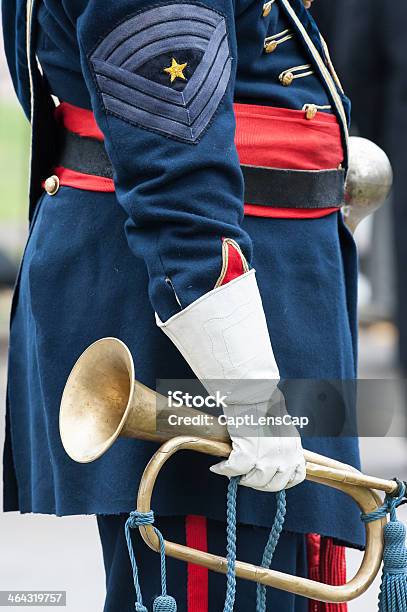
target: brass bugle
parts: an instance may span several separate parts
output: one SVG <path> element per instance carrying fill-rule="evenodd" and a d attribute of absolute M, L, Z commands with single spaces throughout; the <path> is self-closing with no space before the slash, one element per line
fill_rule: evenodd
<path fill-rule="evenodd" d="M 230 451 L 230 441 L 226 428 L 218 424 L 205 431 L 193 426 L 177 429 L 177 438 L 167 433 L 156 433 L 157 393 L 136 381 L 133 359 L 127 346 L 117 338 L 103 338 L 89 346 L 74 365 L 63 392 L 60 411 L 60 434 L 65 450 L 73 460 L 84 463 L 93 461 L 105 453 L 119 436 L 149 440 L 164 443 L 153 456 L 145 469 L 138 491 L 137 508 L 141 513 L 149 511 L 154 486 L 161 468 L 178 450 L 192 450 L 220 457 L 227 456 Z M 239 561 L 236 564 L 236 576 L 321 601 L 334 602 L 350 601 L 366 591 L 379 571 L 383 552 L 383 530 L 385 518 L 365 524 L 366 546 L 361 566 L 355 576 L 343 586 L 333 586 L 267 569 Z M 306 450 L 307 479 L 342 491 L 352 497 L 362 511 L 368 514 L 380 506 L 382 502 L 377 490 L 395 494 L 398 487 L 397 482 L 364 475 L 353 467 Z M 214 571 L 226 573 L 227 563 L 225 558 L 200 551 L 165 540 L 166 555 L 204 566 Z M 140 527 L 141 536 L 152 549 L 159 551 L 159 542 L 152 526 Z M 178 415 L 196 416 L 200 411 L 185 407 L 176 411 Z"/>

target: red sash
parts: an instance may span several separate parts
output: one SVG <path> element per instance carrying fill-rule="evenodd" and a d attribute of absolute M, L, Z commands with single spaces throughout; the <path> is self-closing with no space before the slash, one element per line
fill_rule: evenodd
<path fill-rule="evenodd" d="M 305 112 L 301 111 L 256 105 L 234 104 L 236 123 L 235 141 L 241 165 L 271 168 L 301 170 L 323 170 L 338 169 L 344 158 L 340 128 L 335 115 L 320 112 L 311 120 L 307 120 Z M 69 131 L 84 137 L 88 137 L 103 141 L 104 137 L 96 122 L 92 112 L 64 102 L 56 108 L 56 115 L 59 122 Z M 270 206 L 260 206 L 246 202 L 244 207 L 245 215 L 280 218 L 319 218 L 335 212 L 338 208 L 279 208 L 277 202 Z M 115 192 L 113 180 L 108 178 L 86 174 L 63 167 L 57 167 L 53 170 L 62 185 L 93 191 Z"/>

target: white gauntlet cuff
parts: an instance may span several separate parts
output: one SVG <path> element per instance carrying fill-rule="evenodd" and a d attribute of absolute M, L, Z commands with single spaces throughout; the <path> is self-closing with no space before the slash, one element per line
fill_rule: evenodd
<path fill-rule="evenodd" d="M 212 380 L 236 381 L 229 385 L 229 403 L 250 404 L 266 400 L 270 397 L 272 392 L 270 384 L 275 388 L 279 378 L 279 372 L 270 341 L 266 320 L 254 270 L 251 270 L 236 279 L 209 292 L 164 323 L 156 316 L 157 324 L 177 347 L 203 385 L 212 393 L 214 389 Z M 263 380 L 265 385 L 250 385 L 238 383 L 250 379 Z"/>

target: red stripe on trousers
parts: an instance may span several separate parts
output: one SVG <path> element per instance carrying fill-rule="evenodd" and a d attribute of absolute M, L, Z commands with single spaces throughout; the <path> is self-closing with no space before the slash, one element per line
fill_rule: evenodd
<path fill-rule="evenodd" d="M 187 565 L 187 608 L 188 612 L 208 612 L 208 569 L 189 563 Z M 206 552 L 207 552 L 207 520 L 204 516 L 188 515 L 186 518 L 186 546 Z"/>
<path fill-rule="evenodd" d="M 312 580 L 336 586 L 342 585 L 346 583 L 346 564 L 345 547 L 336 545 L 331 538 L 322 537 L 317 534 L 308 534 L 307 539 L 308 577 Z M 348 607 L 346 603 L 333 604 L 309 600 L 309 612 L 348 612 Z"/>

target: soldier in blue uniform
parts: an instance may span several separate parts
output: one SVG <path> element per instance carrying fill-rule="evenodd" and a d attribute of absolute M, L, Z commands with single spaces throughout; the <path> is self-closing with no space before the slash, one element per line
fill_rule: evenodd
<path fill-rule="evenodd" d="M 132 510 L 140 475 L 156 445 L 134 440 L 121 440 L 95 464 L 77 465 L 63 452 L 58 429 L 58 408 L 66 378 L 75 360 L 93 340 L 115 335 L 128 344 L 135 358 L 138 379 L 152 388 L 158 379 L 256 379 L 354 379 L 356 368 L 356 257 L 354 244 L 340 213 L 347 162 L 348 101 L 342 91 L 317 28 L 301 0 L 270 0 L 263 5 L 251 0 L 163 0 L 153 3 L 142 0 L 49 0 L 37 1 L 9 0 L 3 3 L 5 49 L 17 95 L 33 127 L 30 197 L 30 232 L 14 296 L 11 325 L 4 476 L 4 510 L 64 515 L 97 514 L 107 576 L 106 612 L 134 610 L 134 595 L 123 530 L 126 513 Z M 272 567 L 303 576 L 311 571 L 310 534 L 318 534 L 320 551 L 330 550 L 332 563 L 343 566 L 343 544 L 359 547 L 364 544 L 357 509 L 340 493 L 304 482 L 303 450 L 298 437 L 233 437 L 234 450 L 228 460 L 208 469 L 215 461 L 202 456 L 179 457 L 166 467 L 154 504 L 158 524 L 168 537 L 223 554 L 225 489 L 228 481 L 216 474 L 243 476 L 239 500 L 239 557 L 257 563 L 276 509 L 273 491 L 288 487 L 287 525 Z M 167 563 L 171 592 L 177 596 L 179 611 L 200 612 L 222 609 L 224 579 L 171 560 Z M 308 448 L 358 467 L 358 442 L 349 438 L 319 438 L 305 442 Z M 135 538 L 146 602 L 159 590 L 156 556 Z M 296 612 L 307 610 L 307 601 L 282 592 L 270 592 L 272 609 Z M 232 403 L 245 408 L 267 402 L 269 390 L 260 385 L 254 398 L 238 389 Z M 254 603 L 255 585 L 240 583 L 235 610 L 248 610 Z"/>

